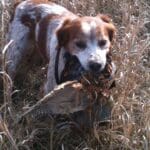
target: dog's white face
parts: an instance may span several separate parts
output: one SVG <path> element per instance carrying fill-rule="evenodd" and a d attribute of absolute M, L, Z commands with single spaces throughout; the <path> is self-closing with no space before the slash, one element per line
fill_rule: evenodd
<path fill-rule="evenodd" d="M 65 47 L 66 51 L 68 51 L 71 55 L 75 55 L 77 57 L 81 64 L 84 69 L 92 72 L 97 73 L 101 72 L 105 67 L 107 59 L 107 53 L 108 55 L 110 49 L 113 36 L 115 31 L 115 27 L 114 26 L 110 21 L 108 17 L 104 16 L 99 16 L 95 17 L 84 17 L 78 18 L 72 21 L 68 20 L 67 20 L 58 32 L 58 40 L 60 45 Z"/>

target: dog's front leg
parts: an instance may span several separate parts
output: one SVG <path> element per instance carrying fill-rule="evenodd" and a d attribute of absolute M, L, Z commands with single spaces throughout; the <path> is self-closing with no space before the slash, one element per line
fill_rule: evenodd
<path fill-rule="evenodd" d="M 50 63 L 49 63 L 47 72 L 47 76 L 44 87 L 44 95 L 48 94 L 51 90 L 52 91 L 57 84 L 56 83 L 55 75 L 54 64 Z"/>
<path fill-rule="evenodd" d="M 50 57 L 50 61 L 49 61 L 47 73 L 47 77 L 44 87 L 44 94 L 46 94 L 54 89 L 54 87 L 58 84 L 60 84 L 56 82 L 56 78 L 55 74 L 56 72 L 55 68 L 56 70 L 55 65 L 57 64 L 54 64 L 58 62 L 56 62 L 57 57 L 56 59 L 56 54 L 57 50 L 55 48 L 52 52 L 51 50 L 51 56 L 52 56 L 54 57 Z M 58 64 L 57 70 L 58 68 L 57 72 L 58 70 L 58 77 L 60 81 L 60 77 L 65 65 L 64 60 L 64 49 L 61 49 L 59 57 L 58 63 L 57 66 Z"/>

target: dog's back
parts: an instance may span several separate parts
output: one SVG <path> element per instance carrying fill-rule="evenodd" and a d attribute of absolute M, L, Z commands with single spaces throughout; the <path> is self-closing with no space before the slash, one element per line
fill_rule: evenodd
<path fill-rule="evenodd" d="M 61 23 L 59 22 L 63 22 L 63 18 L 70 14 L 74 15 L 73 14 L 63 7 L 51 2 L 46 2 L 46 0 L 34 1 L 36 0 L 28 0 L 23 2 L 22 2 L 16 6 L 15 12 L 12 19 L 11 20 L 9 28 L 8 36 L 7 41 L 13 40 L 13 42 L 7 52 L 6 57 L 8 64 L 7 71 L 11 78 L 14 79 L 14 78 L 22 60 L 26 60 L 25 56 L 26 57 L 30 56 L 36 48 L 36 51 L 40 52 L 44 59 L 49 59 L 50 52 L 46 50 L 48 45 L 49 48 L 50 41 L 53 36 L 53 32 Z"/>

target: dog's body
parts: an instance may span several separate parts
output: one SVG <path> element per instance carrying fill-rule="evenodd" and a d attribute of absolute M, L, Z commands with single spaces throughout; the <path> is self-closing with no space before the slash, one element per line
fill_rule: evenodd
<path fill-rule="evenodd" d="M 6 59 L 8 63 L 7 67 L 7 71 L 11 78 L 14 79 L 19 68 L 21 61 L 32 55 L 30 53 L 39 53 L 48 64 L 47 77 L 44 88 L 44 94 L 46 94 L 50 91 L 57 85 L 56 78 L 56 69 L 58 69 L 58 75 L 59 79 L 62 71 L 63 71 L 65 64 L 64 55 L 66 52 L 73 56 L 76 56 L 84 69 L 96 73 L 100 73 L 105 67 L 107 60 L 107 55 L 110 51 L 111 44 L 113 37 L 115 29 L 114 25 L 111 23 L 109 18 L 103 15 L 101 15 L 94 17 L 80 17 L 74 14 L 63 7 L 53 3 L 43 3 L 43 1 L 33 0 L 28 0 L 19 4 L 16 8 L 14 16 L 10 24 L 8 36 L 8 40 L 14 40 L 11 46 L 8 50 L 6 55 Z M 59 61 L 57 63 L 56 58 L 58 57 Z M 57 55 L 59 50 L 59 57 Z M 34 49 L 34 51 L 31 50 Z"/>

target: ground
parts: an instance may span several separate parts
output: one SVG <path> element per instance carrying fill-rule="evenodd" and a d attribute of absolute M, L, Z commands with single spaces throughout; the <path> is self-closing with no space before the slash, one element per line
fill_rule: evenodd
<path fill-rule="evenodd" d="M 42 81 L 41 76 L 42 70 L 36 68 L 29 72 L 27 77 L 21 83 L 18 79 L 18 85 L 14 95 L 15 102 L 14 103 L 10 97 L 11 93 L 6 89 L 11 83 L 10 81 L 4 82 L 4 86 L 0 93 L 0 112 L 4 114 L 0 118 L 0 149 L 4 150 L 9 149 L 21 150 L 32 149 L 38 150 L 59 149 L 69 150 L 74 149 L 78 150 L 85 149 L 97 149 L 95 150 L 106 149 L 125 149 L 146 150 L 150 149 L 150 72 L 150 4 L 149 0 L 134 0 L 136 1 L 128 0 L 82 0 L 78 1 L 74 0 L 56 0 L 54 1 L 66 7 L 73 12 L 83 15 L 95 15 L 99 13 L 107 14 L 111 17 L 117 28 L 117 32 L 113 46 L 113 57 L 117 67 L 117 71 L 116 78 L 117 86 L 114 90 L 111 97 L 114 105 L 112 112 L 111 126 L 103 128 L 95 128 L 89 133 L 85 132 L 81 134 L 75 133 L 68 129 L 64 129 L 58 130 L 53 124 L 49 124 L 41 128 L 40 124 L 36 124 L 23 121 L 17 122 L 19 117 L 27 110 L 36 103 L 38 99 L 37 97 L 40 85 Z M 1 15 L 0 24 L 1 28 L 0 33 L 0 47 L 1 77 L 6 78 L 5 67 L 6 63 L 4 60 L 4 48 L 7 44 L 5 41 L 6 35 L 8 28 L 8 23 L 13 10 L 14 1 L 8 0 L 2 0 L 0 3 L 0 11 Z"/>

